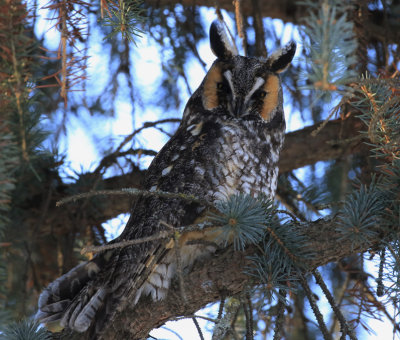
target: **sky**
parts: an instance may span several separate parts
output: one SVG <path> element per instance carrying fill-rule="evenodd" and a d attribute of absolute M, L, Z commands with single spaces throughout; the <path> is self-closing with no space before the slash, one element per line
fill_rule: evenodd
<path fill-rule="evenodd" d="M 96 131 L 97 139 L 101 140 L 113 136 L 112 142 L 116 145 L 127 135 L 136 129 L 142 126 L 144 122 L 157 120 L 162 112 L 153 106 L 148 109 L 144 109 L 137 107 L 133 108 L 129 99 L 122 95 L 117 98 L 115 118 L 96 119 L 98 126 L 93 126 L 90 113 L 82 109 L 77 117 L 71 116 L 68 121 L 67 134 L 60 139 L 60 151 L 65 154 L 68 167 L 66 174 L 73 175 L 73 171 L 80 173 L 93 170 L 97 165 L 102 156 L 88 133 L 88 126 Z M 145 90 L 141 94 L 146 101 L 153 95 L 152 88 L 159 82 L 161 75 L 159 50 L 152 40 L 145 35 L 137 41 L 138 47 L 132 48 L 135 82 Z M 100 93 L 107 82 L 107 72 L 109 63 L 108 54 L 103 51 L 104 45 L 98 32 L 92 31 L 92 38 L 88 72 L 88 91 Z M 164 327 L 152 331 L 151 335 L 159 339 L 199 339 L 194 323 L 191 319 L 175 322 L 168 322 Z M 45 36 L 45 47 L 51 50 L 58 50 L 59 33 L 52 29 L 52 22 L 44 19 L 52 16 L 41 8 L 38 12 L 42 17 L 37 21 L 36 34 Z M 146 129 L 140 136 L 140 141 L 149 149 L 159 150 L 167 141 L 167 137 L 155 129 Z M 373 321 L 368 324 L 379 333 L 379 336 L 361 334 L 360 339 L 370 340 L 379 339 L 392 339 L 391 326 L 386 323 Z M 294 26 L 284 26 L 280 20 L 272 20 L 278 36 L 282 36 L 282 42 L 287 43 L 292 36 L 301 45 L 301 39 Z M 190 70 L 189 84 L 193 93 L 205 75 L 203 69 L 197 61 L 191 60 L 187 66 Z M 122 215 L 104 224 L 109 239 L 116 237 L 122 230 L 127 220 L 127 215 Z M 285 112 L 289 132 L 300 128 L 305 124 L 300 118 L 300 113 L 295 111 L 289 105 L 285 105 Z M 207 69 L 215 59 L 209 48 L 208 40 L 203 40 L 198 47 L 201 58 L 207 63 Z M 203 22 L 208 26 L 215 18 L 214 10 L 202 9 Z M 203 333 L 206 340 L 211 338 L 211 324 L 203 319 L 198 319 L 201 328 L 209 331 Z M 210 313 L 216 315 L 218 304 L 213 305 L 197 313 L 206 316 Z M 149 165 L 151 158 L 146 158 L 142 165 L 145 167 Z M 326 313 L 330 313 L 329 307 L 325 305 L 321 309 Z M 232 27 L 233 23 L 229 17 L 225 16 L 226 20 Z M 174 117 L 181 118 L 183 108 Z M 297 173 L 300 179 L 305 170 L 301 170 Z M 41 0 L 39 8 L 48 2 Z M 182 92 L 189 96 L 183 85 Z M 135 120 L 132 119 L 132 111 L 135 111 Z M 295 58 L 294 62 L 300 62 Z M 323 294 L 318 293 L 322 298 Z"/>

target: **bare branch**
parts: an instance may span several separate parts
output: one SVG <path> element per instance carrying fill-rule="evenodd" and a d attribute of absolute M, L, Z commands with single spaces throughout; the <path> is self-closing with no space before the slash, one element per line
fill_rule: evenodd
<path fill-rule="evenodd" d="M 197 317 L 193 317 L 192 319 L 195 325 L 199 335 L 200 339 L 200 340 L 204 340 L 204 337 L 202 331 L 196 318 Z"/>
<path fill-rule="evenodd" d="M 333 296 L 328 289 L 321 275 L 318 270 L 314 270 L 313 273 L 317 283 L 321 288 L 324 294 L 332 308 L 334 312 L 340 323 L 341 327 L 342 335 L 344 336 L 349 335 L 350 339 L 354 340 L 358 339 L 357 338 L 353 331 L 346 320 L 335 301 Z"/>
<path fill-rule="evenodd" d="M 110 163 L 115 162 L 116 158 L 118 158 L 124 146 L 134 139 L 135 136 L 145 129 L 155 127 L 160 124 L 171 123 L 177 123 L 181 120 L 177 118 L 171 118 L 150 122 L 145 122 L 141 127 L 130 134 L 130 135 L 126 136 L 119 146 L 116 149 L 116 150 L 104 158 L 99 164 L 94 173 L 101 172 L 105 168 L 110 166 Z"/>
<path fill-rule="evenodd" d="M 115 243 L 99 246 L 88 246 L 84 247 L 81 251 L 81 254 L 92 253 L 96 253 L 111 249 L 120 248 L 152 241 L 159 239 L 166 238 L 170 237 L 173 232 L 174 231 L 163 231 L 151 236 L 142 238 Z"/>
<path fill-rule="evenodd" d="M 328 331 L 322 315 L 320 311 L 316 302 L 316 300 L 304 276 L 302 276 L 301 279 L 301 285 L 308 299 L 313 312 L 317 320 L 320 329 L 323 335 L 324 339 L 325 340 L 332 340 L 332 337 Z"/>
<path fill-rule="evenodd" d="M 285 303 L 287 293 L 285 290 L 281 289 L 279 292 L 280 296 L 278 303 L 278 310 L 277 315 L 274 332 L 274 336 L 273 340 L 277 340 L 281 339 L 283 332 L 284 319 Z"/>
<path fill-rule="evenodd" d="M 255 32 L 256 57 L 257 56 L 266 58 L 267 56 L 267 52 L 265 44 L 265 38 L 263 22 L 263 18 L 262 14 L 260 10 L 260 1 L 258 0 L 252 0 L 253 14 L 254 22 L 253 24 Z"/>

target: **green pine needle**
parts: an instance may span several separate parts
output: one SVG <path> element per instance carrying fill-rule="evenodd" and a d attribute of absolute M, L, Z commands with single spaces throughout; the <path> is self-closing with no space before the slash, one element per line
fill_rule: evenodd
<path fill-rule="evenodd" d="M 265 297 L 268 301 L 272 300 L 276 296 L 280 297 L 279 290 L 290 291 L 296 293 L 298 284 L 298 279 L 297 272 L 291 271 L 285 271 L 280 267 L 278 263 L 273 263 L 273 261 L 265 261 L 266 259 L 261 256 L 253 256 L 248 258 L 252 261 L 252 266 L 247 268 L 246 272 L 248 275 L 253 277 L 264 286 L 263 292 Z"/>
<path fill-rule="evenodd" d="M 9 340 L 50 340 L 51 336 L 47 330 L 43 328 L 39 328 L 40 326 L 35 322 L 28 320 L 23 320 L 25 321 L 17 322 L 13 323 L 6 327 L 0 335 L 0 339 Z"/>
<path fill-rule="evenodd" d="M 264 284 L 271 297 L 280 289 L 295 291 L 297 287 L 298 275 L 302 270 L 306 270 L 308 261 L 314 255 L 311 249 L 308 245 L 309 242 L 304 235 L 299 233 L 297 228 L 293 228 L 293 221 L 286 221 L 276 218 L 273 222 L 268 224 L 267 232 L 258 254 L 248 257 L 252 261 L 252 265 L 246 268 L 246 273 Z"/>
<path fill-rule="evenodd" d="M 347 19 L 347 14 L 348 6 L 337 0 L 325 0 L 318 2 L 308 0 L 304 1 L 298 1 L 298 3 L 307 7 L 309 15 L 304 19 L 305 24 L 302 29 L 305 37 L 304 46 L 309 53 L 306 59 L 307 68 L 302 78 L 307 80 L 307 85 L 303 88 L 319 90 L 318 98 L 332 91 L 336 91 L 345 94 L 352 90 L 348 85 L 353 81 L 356 76 L 356 72 L 353 67 L 356 62 L 357 41 L 354 31 L 354 26 L 353 22 Z"/>
<path fill-rule="evenodd" d="M 110 6 L 109 9 L 112 14 L 112 17 L 106 16 L 103 20 L 104 26 L 108 26 L 112 28 L 112 32 L 103 39 L 110 39 L 119 33 L 121 33 L 123 39 L 136 44 L 135 38 L 141 37 L 141 35 L 145 32 L 138 27 L 139 24 L 143 23 L 145 19 L 144 14 L 145 11 L 142 6 L 143 1 L 139 0 L 118 0 L 118 6 Z"/>
<path fill-rule="evenodd" d="M 360 113 L 359 118 L 364 122 L 368 129 L 364 133 L 370 141 L 369 145 L 372 146 L 372 152 L 375 157 L 396 159 L 400 159 L 400 131 L 399 127 L 400 123 L 400 117 L 398 113 L 400 109 L 400 96 L 394 95 L 400 91 L 400 81 L 398 78 L 390 79 L 373 79 L 366 75 L 360 79 L 356 90 L 356 94 L 352 100 L 352 104 Z"/>
<path fill-rule="evenodd" d="M 234 250 L 243 250 L 248 244 L 258 244 L 259 254 L 249 257 L 253 264 L 246 269 L 247 274 L 254 277 L 266 287 L 265 294 L 271 299 L 280 289 L 287 290 L 296 290 L 299 268 L 304 268 L 312 254 L 307 244 L 306 238 L 298 232 L 299 228 L 293 228 L 293 221 L 286 221 L 278 215 L 276 208 L 271 200 L 265 196 L 261 196 L 257 199 L 249 195 L 239 194 L 231 196 L 228 200 L 216 202 L 216 207 L 219 213 L 210 213 L 209 222 L 214 225 L 221 226 L 222 230 L 220 243 L 226 244 L 233 242 Z"/>
<path fill-rule="evenodd" d="M 379 232 L 379 228 L 376 227 L 381 224 L 381 218 L 384 212 L 385 207 L 387 203 L 383 193 L 378 187 L 374 177 L 371 183 L 368 187 L 366 185 L 362 185 L 358 191 L 353 191 L 347 198 L 339 218 L 340 220 L 337 230 L 342 234 L 342 239 L 349 239 L 353 241 L 351 245 L 367 242 L 377 236 Z"/>
<path fill-rule="evenodd" d="M 220 201 L 216 203 L 216 207 L 219 212 L 219 214 L 210 213 L 209 219 L 211 223 L 222 227 L 222 233 L 220 236 L 221 241 L 226 245 L 233 239 L 234 249 L 237 250 L 243 250 L 247 245 L 257 243 L 261 241 L 266 230 L 266 224 L 267 220 L 264 205 L 255 198 L 249 195 L 241 194 L 231 196 L 225 201 Z"/>

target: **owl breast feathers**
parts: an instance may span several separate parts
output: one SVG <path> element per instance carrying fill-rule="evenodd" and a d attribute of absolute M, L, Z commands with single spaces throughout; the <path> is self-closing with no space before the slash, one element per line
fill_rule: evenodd
<path fill-rule="evenodd" d="M 279 73 L 288 67 L 294 55 L 296 47 L 293 42 L 266 59 L 238 56 L 228 39 L 221 24 L 216 20 L 210 27 L 210 45 L 217 58 L 199 87 L 187 103 L 181 124 L 175 134 L 154 159 L 147 172 L 145 188 L 150 191 L 162 191 L 192 195 L 212 203 L 241 192 L 255 196 L 261 193 L 273 198 L 276 188 L 278 171 L 277 164 L 284 137 L 285 124 L 282 95 Z M 125 247 L 120 247 L 97 254 L 93 259 L 74 268 L 50 284 L 40 295 L 37 319 L 49 325 L 56 323 L 79 332 L 89 331 L 90 339 L 101 338 L 102 329 L 110 324 L 115 314 L 121 312 L 128 304 L 132 307 L 143 295 L 151 295 L 153 300 L 160 300 L 167 294 L 170 283 L 177 270 L 176 252 L 172 250 L 174 243 L 170 240 L 160 239 Z M 155 195 L 145 195 L 137 199 L 130 218 L 122 234 L 113 243 L 156 235 L 168 225 L 178 227 L 193 224 L 205 217 L 205 207 L 200 204 L 177 198 L 165 198 Z M 189 242 L 198 239 L 215 241 L 215 233 L 195 231 L 183 234 L 179 241 L 181 263 L 184 268 L 190 268 L 194 261 L 215 251 L 213 243 Z"/>

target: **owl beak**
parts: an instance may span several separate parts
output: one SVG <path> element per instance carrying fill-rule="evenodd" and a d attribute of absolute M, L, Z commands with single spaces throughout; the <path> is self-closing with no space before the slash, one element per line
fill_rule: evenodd
<path fill-rule="evenodd" d="M 244 105 L 244 98 L 237 98 L 235 104 L 234 108 L 234 112 L 233 112 L 235 117 L 240 117 L 242 113 Z"/>

